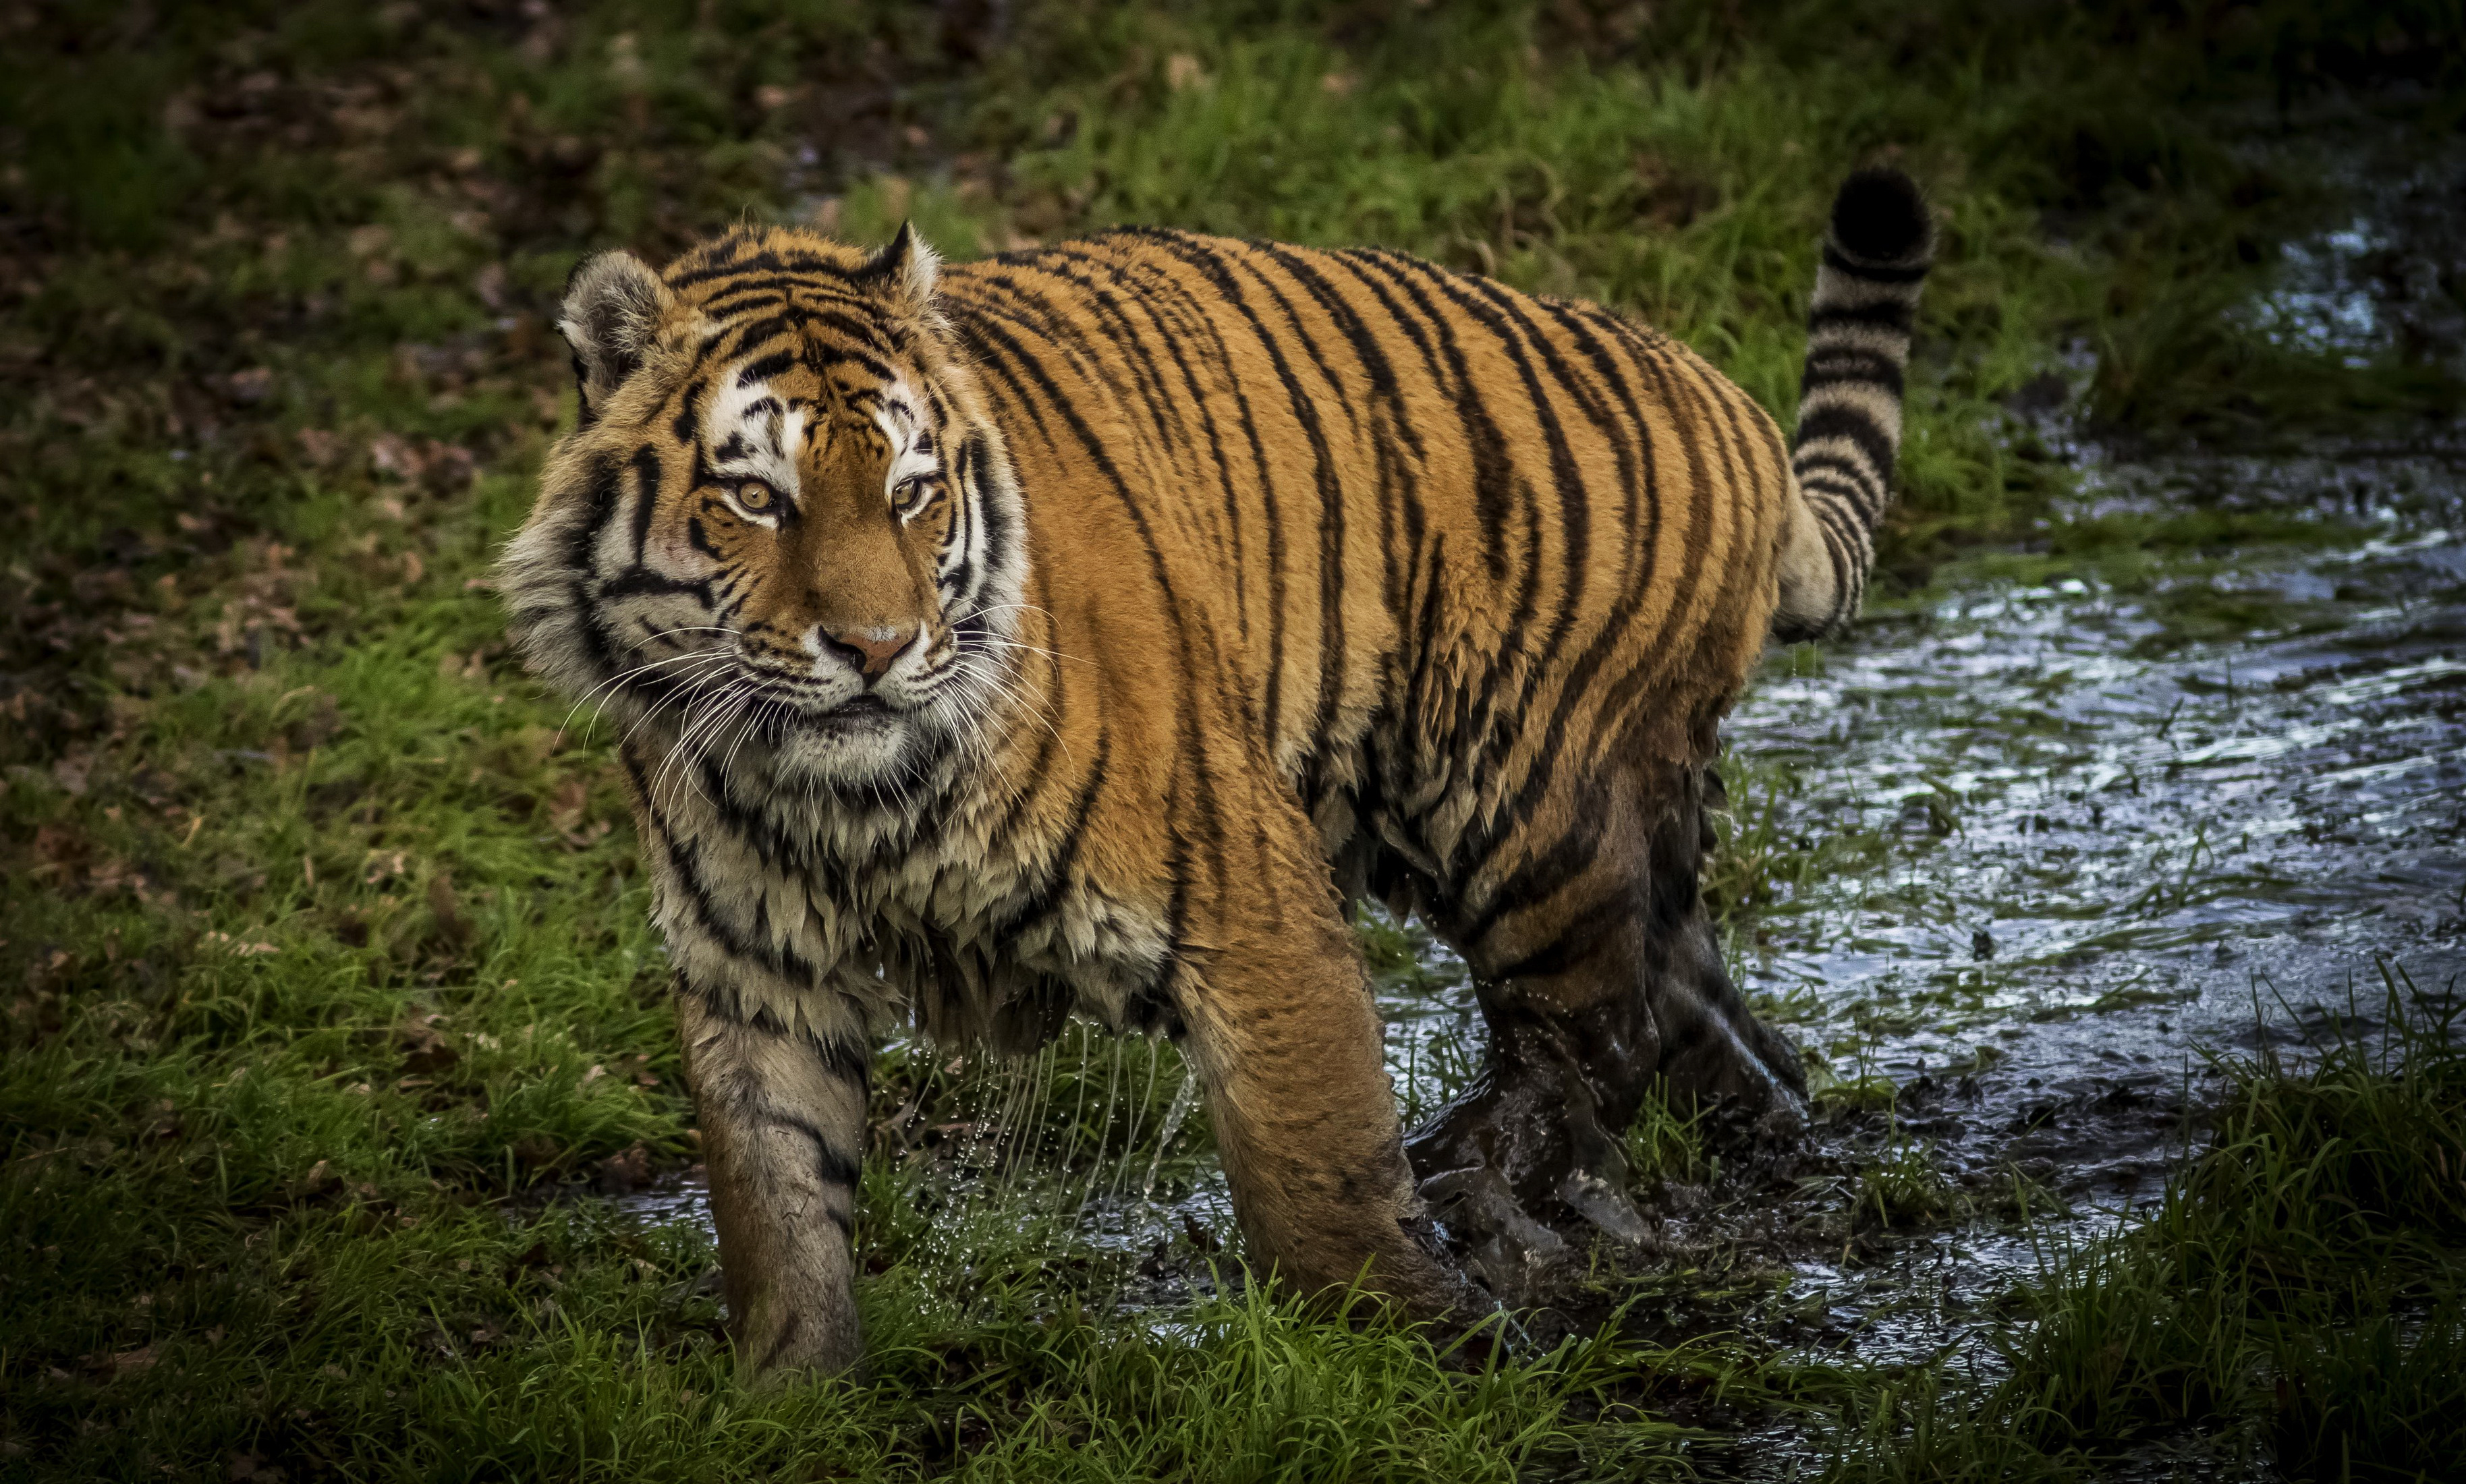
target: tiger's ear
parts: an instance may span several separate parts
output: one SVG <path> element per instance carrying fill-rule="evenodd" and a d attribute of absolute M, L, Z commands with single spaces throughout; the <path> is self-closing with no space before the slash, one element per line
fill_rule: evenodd
<path fill-rule="evenodd" d="M 584 427 L 595 420 L 604 402 L 639 365 L 673 299 L 655 273 L 628 252 L 614 249 L 581 262 L 569 280 L 558 327 L 572 348 L 581 402 L 580 422 Z"/>
<path fill-rule="evenodd" d="M 896 236 L 859 271 L 858 277 L 886 296 L 894 306 L 908 313 L 921 315 L 929 308 L 938 277 L 940 258 L 913 229 L 912 222 L 904 221 Z"/>

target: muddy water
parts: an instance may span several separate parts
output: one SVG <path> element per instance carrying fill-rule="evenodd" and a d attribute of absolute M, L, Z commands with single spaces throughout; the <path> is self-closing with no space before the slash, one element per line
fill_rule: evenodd
<path fill-rule="evenodd" d="M 2379 1003 L 2385 963 L 2436 990 L 2466 967 L 2466 516 L 2453 474 L 2430 459 L 2260 464 L 2220 458 L 2107 471 L 2100 504 L 2164 499 L 2204 488 L 2362 523 L 2373 534 L 2351 545 L 2163 569 L 2128 594 L 2087 573 L 2031 585 L 1987 584 L 1865 630 L 1848 645 L 1782 658 L 1737 713 L 1730 742 L 1750 776 L 1785 779 L 1769 822 L 1778 833 L 1865 844 L 1865 869 L 1817 870 L 1759 919 L 1737 965 L 1843 1073 L 1962 1081 L 1962 1102 L 2033 1112 L 2031 1135 L 1996 1140 L 1991 1118 L 1945 1114 L 1911 1127 L 1978 1157 L 2061 1153 L 2072 1182 L 2133 1178 L 2148 1149 L 2131 1123 L 2089 1115 L 2179 1082 L 2194 1049 L 2248 1039 L 2258 1008 L 2278 1019 Z"/>
<path fill-rule="evenodd" d="M 1867 1360 L 1912 1359 L 1957 1337 L 1968 1315 L 2038 1261 L 2036 1243 L 2081 1234 L 2155 1193 L 2203 1089 L 2203 1052 L 2304 1039 L 2339 1023 L 2369 1034 L 2391 981 L 2433 993 L 2466 988 L 2466 522 L 2457 470 L 2442 459 L 2348 456 L 2284 462 L 2191 458 L 2101 471 L 2090 483 L 2094 501 L 2266 500 L 2367 535 L 2319 549 L 2239 554 L 2221 565 L 2188 561 L 2120 592 L 2092 574 L 1963 588 L 1820 654 L 1782 657 L 1737 714 L 1732 747 L 1790 786 L 1772 806 L 1776 830 L 1867 844 L 1859 868 L 1817 871 L 1759 919 L 1736 957 L 1740 973 L 1845 1076 L 1884 1076 L 1896 1086 L 1892 1136 L 1919 1141 L 1952 1178 L 2014 1168 L 2074 1203 L 2074 1220 L 2026 1235 L 1984 1226 L 1903 1245 L 1873 1266 L 1801 1260 L 1798 1289 L 1827 1300 L 1827 1326 Z"/>
<path fill-rule="evenodd" d="M 2261 457 L 2218 451 L 2127 461 L 2074 435 L 2058 417 L 2035 431 L 2083 474 L 2070 519 L 2217 511 L 2272 517 L 2289 540 L 2135 561 L 1986 560 L 1933 601 L 1873 617 L 1846 642 L 1773 658 L 1727 734 L 1741 783 L 1735 847 L 1781 852 L 1769 902 L 1733 938 L 1733 968 L 1794 1031 L 1884 1113 L 1830 1121 L 1817 1146 L 1850 1167 L 1896 1146 L 1973 1189 L 2024 1173 L 2043 1195 L 2029 1224 L 1979 1220 L 1826 1254 L 1792 1242 L 1775 1304 L 1798 1319 L 1774 1338 L 1867 1362 L 1917 1362 L 1939 1353 L 1979 1373 L 2000 1363 L 1982 1339 L 1993 1301 L 2064 1248 L 2153 1198 L 2198 1115 L 2208 1053 L 2375 1032 L 2388 992 L 2466 992 L 2466 421 Z M 2362 366 L 2402 351 L 2466 365 L 2466 234 L 2458 232 L 2466 150 L 2333 126 L 2258 147 L 2319 164 L 2346 186 L 2354 215 L 2286 248 L 2275 283 L 2245 309 L 2250 323 L 2284 345 Z M 1775 1479 L 1820 1473 L 1826 1451 L 1799 1426 L 1763 1421 L 1708 1461 L 1712 1473 Z"/>

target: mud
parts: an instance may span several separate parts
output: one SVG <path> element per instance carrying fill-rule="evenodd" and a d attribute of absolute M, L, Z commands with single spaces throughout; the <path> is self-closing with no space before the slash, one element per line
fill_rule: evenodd
<path fill-rule="evenodd" d="M 1905 1083 L 1946 1079 L 1912 1127 L 1955 1152 L 2057 1159 L 2074 1185 L 2124 1184 L 2140 1173 L 2141 1109 L 2180 1082 L 2198 1047 L 2232 1045 L 2252 1035 L 2256 1015 L 2343 1013 L 2349 990 L 2377 1004 L 2384 961 L 2432 989 L 2466 970 L 2466 522 L 2454 475 L 2424 459 L 2289 469 L 2221 458 L 2114 471 L 2106 499 L 2132 498 L 2152 482 L 2260 493 L 2358 512 L 2380 532 L 2355 546 L 2163 574 L 2129 596 L 2089 575 L 1961 592 L 1825 654 L 1784 659 L 1740 708 L 1731 737 L 1741 759 L 1786 769 L 1791 793 L 1776 807 L 1781 830 L 1881 841 L 1884 860 L 1872 872 L 1819 874 L 1758 919 L 1737 966 L 1834 1063 Z M 2186 619 L 2226 609 L 2242 632 L 2221 641 L 2188 638 Z"/>

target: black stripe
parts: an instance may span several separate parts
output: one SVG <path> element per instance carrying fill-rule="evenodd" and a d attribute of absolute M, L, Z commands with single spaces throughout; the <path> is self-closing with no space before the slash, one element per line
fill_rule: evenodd
<path fill-rule="evenodd" d="M 1553 661 L 1572 629 L 1585 583 L 1584 564 L 1589 554 L 1589 503 L 1565 433 L 1526 346 L 1541 351 L 1537 329 L 1504 301 L 1495 299 L 1497 289 L 1484 280 L 1452 275 L 1423 262 L 1414 265 L 1443 297 L 1490 333 L 1514 366 L 1524 388 L 1526 406 L 1547 447 L 1562 543 L 1558 609 L 1539 648 L 1522 668 L 1519 700 L 1508 707 L 1499 690 L 1513 673 L 1508 666 L 1492 666 L 1475 690 L 1474 716 L 1484 737 L 1483 757 L 1488 769 L 1503 769 L 1521 727 L 1497 724 L 1502 713 L 1520 719 L 1541 682 L 1553 673 Z M 1542 527 L 1538 501 L 1520 476 L 1516 485 L 1525 492 L 1532 560 L 1519 589 L 1513 628 L 1520 634 L 1539 609 Z M 1492 298 L 1491 308 L 1479 300 Z"/>
<path fill-rule="evenodd" d="M 634 559 L 638 568 L 646 562 L 647 537 L 657 503 L 661 492 L 663 470 L 658 450 L 647 445 L 638 451 L 632 462 L 635 476 L 637 507 L 634 513 L 633 532 Z"/>
<path fill-rule="evenodd" d="M 1483 535 L 1485 566 L 1493 581 L 1504 583 L 1508 575 L 1506 523 L 1513 501 L 1513 464 L 1501 433 L 1475 391 L 1464 354 L 1457 344 L 1447 317 L 1441 315 L 1421 287 L 1405 276 L 1408 269 L 1434 270 L 1413 258 L 1378 250 L 1357 250 L 1337 255 L 1379 273 L 1411 301 L 1428 322 L 1451 375 L 1443 379 L 1438 389 L 1451 396 L 1467 432 L 1473 458 L 1473 492 L 1475 515 Z"/>
<path fill-rule="evenodd" d="M 1306 752 L 1314 752 L 1327 742 L 1341 696 L 1346 639 L 1343 610 L 1345 510 L 1343 490 L 1315 399 L 1302 384 L 1280 341 L 1250 304 L 1234 275 L 1237 262 L 1278 306 L 1333 395 L 1342 388 L 1321 359 L 1290 302 L 1255 268 L 1236 256 L 1192 239 L 1182 239 L 1167 247 L 1217 284 L 1256 336 L 1287 395 L 1294 418 L 1310 443 L 1318 503 L 1320 627 L 1317 704 L 1305 735 Z M 1271 729 L 1268 740 L 1271 755 L 1282 739 Z"/>
<path fill-rule="evenodd" d="M 1918 284 L 1928 276 L 1931 264 L 1923 261 L 1915 264 L 1880 264 L 1850 256 L 1827 239 L 1822 247 L 1821 259 L 1824 265 L 1845 275 L 1869 282 L 1883 284 Z"/>
<path fill-rule="evenodd" d="M 1826 301 L 1820 295 L 1811 309 L 1808 319 L 1808 336 L 1813 339 L 1831 329 L 1850 327 L 1878 329 L 1902 336 L 1910 334 L 1915 309 L 1914 303 L 1897 299 L 1885 299 L 1853 306 Z"/>
<path fill-rule="evenodd" d="M 797 364 L 796 354 L 787 351 L 775 351 L 745 364 L 737 372 L 736 385 L 740 388 L 748 388 L 787 371 Z"/>
<path fill-rule="evenodd" d="M 691 596 L 706 608 L 710 606 L 711 589 L 707 580 L 682 580 L 666 576 L 645 565 L 638 565 L 597 586 L 597 597 L 602 602 L 617 599 L 659 596 Z"/>
<path fill-rule="evenodd" d="M 825 1183 L 852 1188 L 860 1182 L 862 1172 L 860 1157 L 845 1150 L 817 1124 L 806 1118 L 773 1107 L 765 1108 L 759 1116 L 763 1121 L 791 1130 L 807 1138 L 815 1146 L 815 1170 Z M 858 1078 L 858 1086 L 863 1087 L 863 1078 Z"/>
<path fill-rule="evenodd" d="M 683 289 L 727 277 L 751 273 L 775 274 L 796 273 L 819 275 L 853 283 L 857 276 L 848 268 L 807 254 L 794 254 L 784 256 L 773 251 L 765 251 L 751 257 L 720 257 L 716 253 L 706 255 L 704 265 L 680 270 L 683 264 L 672 266 L 664 277 L 670 289 Z"/>
<path fill-rule="evenodd" d="M 1865 411 L 1841 405 L 1824 405 L 1804 411 L 1793 441 L 1800 445 L 1835 437 L 1848 440 L 1869 456 L 1878 474 L 1888 476 L 1893 467 L 1895 451 L 1894 439 Z"/>
<path fill-rule="evenodd" d="M 1626 483 L 1624 529 L 1633 532 L 1640 496 L 1646 523 L 1640 542 L 1631 537 L 1624 545 L 1619 592 L 1631 594 L 1637 586 L 1649 581 L 1659 554 L 1661 518 L 1658 474 L 1649 417 L 1617 366 L 1609 350 L 1576 315 L 1560 305 L 1544 304 L 1578 340 L 1603 380 L 1615 388 L 1640 454 L 1640 463 L 1631 463 L 1624 435 L 1620 437 L 1623 480 Z M 1557 777 L 1561 749 L 1595 729 L 1576 727 L 1579 711 L 1598 701 L 1597 674 L 1620 649 L 1632 628 L 1639 605 L 1626 600 L 1616 604 L 1607 619 L 1562 676 L 1558 700 L 1539 732 L 1542 744 L 1509 808 L 1511 817 L 1522 819 L 1537 808 L 1549 784 Z"/>
<path fill-rule="evenodd" d="M 1285 537 L 1271 464 L 1245 388 L 1235 370 L 1235 362 L 1214 318 L 1214 300 L 1200 299 L 1169 276 L 1159 272 L 1153 292 L 1173 295 L 1192 310 L 1192 321 L 1208 336 L 1215 365 L 1234 401 L 1238 421 L 1248 442 L 1267 535 L 1268 635 L 1265 716 L 1267 736 L 1276 736 L 1282 701 L 1286 601 Z M 1132 248 L 1152 244 L 1164 246 L 1169 256 L 1177 257 L 1171 245 L 1184 235 L 1160 229 L 1131 229 L 1112 234 Z M 1237 520 L 1236 540 L 1239 543 L 1238 502 L 1228 498 L 1227 509 Z"/>
<path fill-rule="evenodd" d="M 1096 800 L 1109 777 L 1110 729 L 1099 720 L 1096 752 L 1075 795 L 1062 835 L 1034 890 L 1014 901 L 1009 911 L 994 925 L 991 936 L 998 941 L 1008 941 L 1058 912 L 1070 887 Z"/>

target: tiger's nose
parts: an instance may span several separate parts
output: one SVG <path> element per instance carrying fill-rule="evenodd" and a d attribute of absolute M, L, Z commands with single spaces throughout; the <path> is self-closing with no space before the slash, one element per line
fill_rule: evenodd
<path fill-rule="evenodd" d="M 876 627 L 836 631 L 822 631 L 821 635 L 826 644 L 841 653 L 841 656 L 857 666 L 867 681 L 878 679 L 915 638 L 918 628 L 910 626 L 904 628 Z"/>

